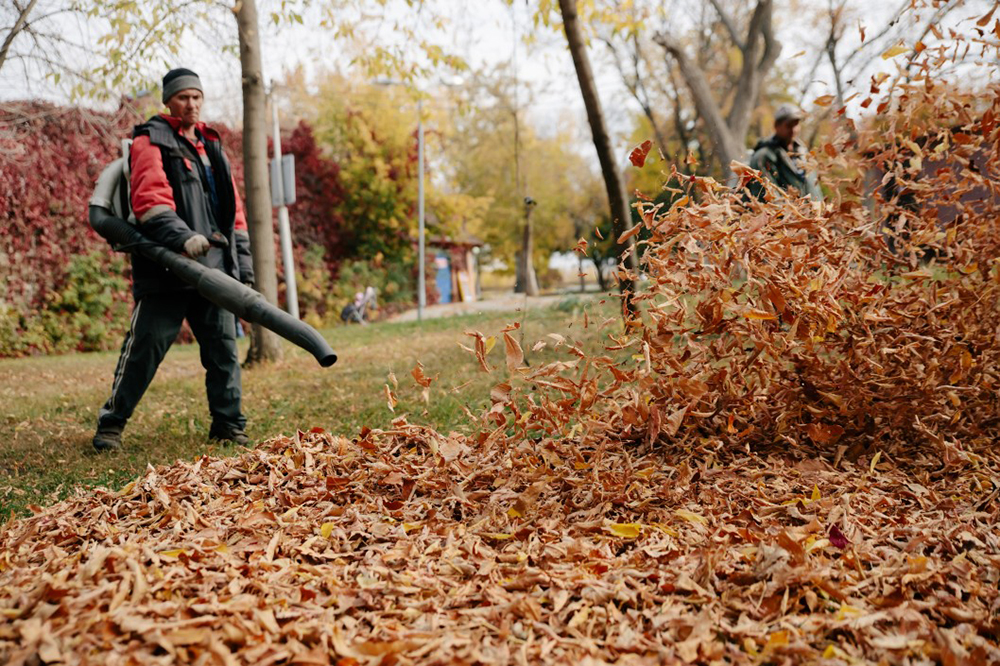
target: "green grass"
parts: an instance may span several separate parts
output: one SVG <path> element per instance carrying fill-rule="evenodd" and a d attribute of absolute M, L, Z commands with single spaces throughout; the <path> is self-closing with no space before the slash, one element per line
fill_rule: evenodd
<path fill-rule="evenodd" d="M 443 432 L 468 430 L 464 406 L 476 413 L 488 403 L 490 387 L 505 376 L 502 339 L 489 356 L 496 369 L 492 377 L 482 372 L 474 358 L 456 344 L 472 345 L 464 331 L 474 329 L 496 336 L 505 324 L 524 319 L 524 347 L 533 365 L 557 357 L 547 349 L 531 354 L 530 347 L 549 332 L 558 332 L 593 348 L 599 344 L 598 320 L 615 315 L 614 305 L 576 299 L 547 310 L 485 314 L 409 323 L 338 327 L 323 332 L 341 359 L 330 369 L 319 368 L 311 356 L 287 343 L 282 362 L 243 371 L 243 407 L 248 420 L 248 434 L 256 441 L 314 427 L 351 437 L 363 426 L 386 427 L 395 416 L 406 413 L 411 421 L 430 425 Z M 26 514 L 29 505 L 46 505 L 64 497 L 78 487 L 121 487 L 151 464 L 162 464 L 207 454 L 224 455 L 231 449 L 210 443 L 206 437 L 210 421 L 204 391 L 204 378 L 196 345 L 174 345 L 125 431 L 123 450 L 109 454 L 95 454 L 90 443 L 98 409 L 108 396 L 118 352 L 0 360 L 0 401 L 4 406 L 0 423 L 0 517 Z M 429 404 L 424 403 L 410 372 L 420 360 L 428 376 L 440 375 L 431 387 Z M 384 387 L 391 371 L 399 381 L 395 415 L 387 408 Z M 592 324 L 584 330 L 579 315 L 585 304 Z M 245 354 L 247 341 L 241 339 L 241 359 Z"/>

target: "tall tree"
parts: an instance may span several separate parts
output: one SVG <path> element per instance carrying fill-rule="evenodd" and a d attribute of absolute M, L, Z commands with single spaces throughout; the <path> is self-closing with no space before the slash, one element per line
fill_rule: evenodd
<path fill-rule="evenodd" d="M 586 45 L 579 23 L 576 0 L 558 0 L 564 29 L 580 87 L 608 196 L 610 211 L 616 242 L 616 254 L 632 269 L 638 264 L 634 249 L 634 241 L 631 237 L 624 243 L 618 242 L 631 226 L 631 214 L 623 176 L 614 156 L 610 137 L 586 49 Z M 619 288 L 625 299 L 627 309 L 632 313 L 634 306 L 631 297 L 633 286 L 632 279 L 628 271 L 619 271 Z"/>
<path fill-rule="evenodd" d="M 242 78 L 244 175 L 248 223 L 251 240 L 251 247 L 258 289 L 271 304 L 277 304 L 277 278 L 275 257 L 271 194 L 268 180 L 266 104 L 262 72 L 259 27 L 255 0 L 237 0 L 233 10 L 237 20 Z M 278 335 L 258 324 L 254 324 L 247 364 L 280 359 L 281 347 Z"/>
<path fill-rule="evenodd" d="M 763 82 L 780 54 L 781 46 L 775 37 L 773 23 L 773 0 L 758 0 L 745 29 L 741 30 L 737 21 L 728 13 L 719 0 L 710 0 L 732 43 L 741 54 L 741 63 L 738 71 L 731 80 L 732 98 L 728 113 L 724 113 L 724 99 L 713 91 L 708 78 L 696 59 L 692 58 L 679 37 L 665 30 L 657 34 L 655 40 L 664 50 L 666 57 L 674 60 L 683 79 L 690 91 L 699 115 L 708 129 L 721 164 L 724 180 L 732 180 L 731 161 L 745 159 L 745 145 L 752 115 L 759 102 Z"/>

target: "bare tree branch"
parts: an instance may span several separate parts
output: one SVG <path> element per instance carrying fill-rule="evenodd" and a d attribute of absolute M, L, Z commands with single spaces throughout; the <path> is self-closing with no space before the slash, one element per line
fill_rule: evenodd
<path fill-rule="evenodd" d="M 0 70 L 2 70 L 5 61 L 10 47 L 13 41 L 22 30 L 27 23 L 28 17 L 37 3 L 37 0 L 29 0 L 28 4 L 20 10 L 18 17 L 0 47 Z"/>
<path fill-rule="evenodd" d="M 735 24 L 732 19 L 719 3 L 719 0 L 710 0 L 713 7 L 718 15 L 721 22 L 726 29 L 735 45 L 745 54 L 750 43 L 744 42 Z"/>

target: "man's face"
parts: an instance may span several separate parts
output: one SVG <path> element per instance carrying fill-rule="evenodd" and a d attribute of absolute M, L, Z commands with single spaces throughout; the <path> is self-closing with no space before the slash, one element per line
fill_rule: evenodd
<path fill-rule="evenodd" d="M 775 124 L 775 136 L 786 145 L 791 144 L 797 135 L 799 123 L 798 119 L 791 118 L 780 121 Z"/>
<path fill-rule="evenodd" d="M 201 91 L 192 88 L 180 91 L 167 100 L 166 105 L 168 108 L 171 116 L 181 119 L 183 125 L 188 127 L 196 125 L 200 119 L 200 112 L 203 102 L 203 95 Z"/>

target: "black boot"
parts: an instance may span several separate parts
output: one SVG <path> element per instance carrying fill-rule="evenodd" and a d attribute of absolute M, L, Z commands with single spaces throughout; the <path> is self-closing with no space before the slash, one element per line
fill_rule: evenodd
<path fill-rule="evenodd" d="M 227 424 L 219 424 L 213 423 L 208 434 L 210 439 L 242 446 L 250 446 L 250 440 L 244 430 L 239 426 Z"/>
<path fill-rule="evenodd" d="M 121 437 L 123 430 L 123 426 L 111 425 L 99 425 L 96 433 L 92 441 L 94 448 L 99 452 L 108 452 L 118 450 L 121 446 Z"/>

